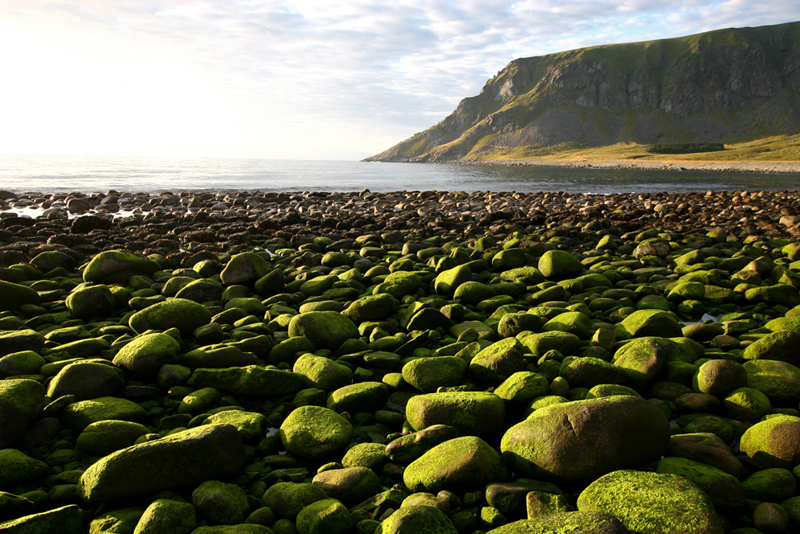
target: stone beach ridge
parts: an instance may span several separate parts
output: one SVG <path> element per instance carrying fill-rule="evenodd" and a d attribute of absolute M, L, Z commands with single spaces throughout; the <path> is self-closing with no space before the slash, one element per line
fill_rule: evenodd
<path fill-rule="evenodd" d="M 174 534 L 681 533 L 782 534 L 800 529 L 800 191 L 621 194 L 407 192 L 313 193 L 217 192 L 50 194 L 0 191 L 0 533 Z"/>

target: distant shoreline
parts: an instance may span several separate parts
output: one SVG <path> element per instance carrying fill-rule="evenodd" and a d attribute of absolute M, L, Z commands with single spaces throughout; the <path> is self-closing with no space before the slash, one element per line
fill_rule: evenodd
<path fill-rule="evenodd" d="M 529 160 L 494 160 L 492 161 L 456 161 L 447 163 L 463 165 L 516 166 L 560 167 L 575 168 L 644 170 L 689 171 L 726 172 L 776 174 L 800 174 L 800 162 L 758 162 L 754 161 L 746 162 L 726 162 L 720 161 L 698 162 L 648 161 L 617 160 L 597 161 Z"/>

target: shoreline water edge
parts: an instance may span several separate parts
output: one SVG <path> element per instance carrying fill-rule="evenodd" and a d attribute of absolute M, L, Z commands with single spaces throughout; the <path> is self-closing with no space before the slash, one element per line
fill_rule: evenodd
<path fill-rule="evenodd" d="M 797 532 L 800 523 L 800 191 L 740 191 L 620 194 L 405 192 L 202 192 L 54 194 L 0 192 L 0 530 L 54 534 L 129 532 L 288 534 L 401 534 L 413 531 L 458 534 L 683 532 L 736 534 Z"/>

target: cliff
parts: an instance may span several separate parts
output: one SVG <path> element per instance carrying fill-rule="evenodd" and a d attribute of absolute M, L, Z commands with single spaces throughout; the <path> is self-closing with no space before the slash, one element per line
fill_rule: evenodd
<path fill-rule="evenodd" d="M 643 144 L 677 142 L 738 142 L 800 131 L 800 22 L 770 26 L 726 29 L 678 38 L 592 47 L 513 61 L 486 83 L 479 95 L 464 99 L 445 120 L 381 153 L 371 157 L 366 161 L 405 161 L 438 162 L 489 158 L 505 150 L 521 147 L 598 146 L 628 141 Z"/>

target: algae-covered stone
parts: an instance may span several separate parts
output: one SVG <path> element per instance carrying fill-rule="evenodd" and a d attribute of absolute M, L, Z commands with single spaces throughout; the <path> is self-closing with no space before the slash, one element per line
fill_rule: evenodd
<path fill-rule="evenodd" d="M 213 524 L 230 525 L 242 523 L 250 512 L 250 508 L 247 496 L 242 488 L 236 485 L 215 480 L 207 480 L 199 485 L 192 493 L 191 497 L 193 506 L 201 516 Z"/>
<path fill-rule="evenodd" d="M 43 273 L 47 273 L 52 270 L 60 267 L 68 271 L 72 270 L 75 266 L 75 261 L 73 257 L 61 251 L 55 250 L 48 250 L 40 253 L 30 260 L 30 265 L 31 265 Z"/>
<path fill-rule="evenodd" d="M 323 499 L 312 503 L 303 508 L 298 514 L 296 520 L 297 534 L 348 534 L 351 530 L 351 519 L 349 511 L 342 503 L 335 499 Z"/>
<path fill-rule="evenodd" d="M 399 305 L 398 301 L 395 297 L 388 293 L 382 293 L 374 295 L 368 295 L 360 298 L 354 301 L 344 310 L 340 313 L 358 324 L 365 321 L 379 321 L 384 319 L 397 312 Z"/>
<path fill-rule="evenodd" d="M 748 428 L 742 436 L 740 442 L 740 450 L 758 465 L 764 468 L 771 468 L 778 467 L 790 469 L 800 463 L 800 418 L 787 415 L 775 415 Z"/>
<path fill-rule="evenodd" d="M 133 445 L 136 439 L 151 432 L 149 428 L 141 424 L 129 421 L 115 420 L 103 420 L 91 423 L 81 432 L 76 441 L 77 448 L 88 454 L 98 456 L 104 456 L 120 449 Z"/>
<path fill-rule="evenodd" d="M 744 473 L 744 467 L 741 462 L 733 453 L 729 447 L 717 436 L 711 433 L 689 433 L 673 435 L 670 439 L 669 453 L 674 456 L 696 460 L 719 469 L 738 478 Z"/>
<path fill-rule="evenodd" d="M 747 373 L 741 364 L 732 360 L 724 359 L 713 359 L 704 363 L 699 367 L 692 380 L 692 387 L 696 392 L 705 393 L 713 395 L 721 395 L 743 386 L 747 383 Z"/>
<path fill-rule="evenodd" d="M 542 324 L 542 319 L 538 316 L 526 313 L 508 313 L 501 318 L 497 328 L 499 334 L 503 337 L 515 337 L 520 333 L 526 331 L 538 331 Z"/>
<path fill-rule="evenodd" d="M 338 500 L 348 506 L 353 506 L 381 492 L 383 488 L 378 476 L 369 468 L 361 466 L 345 467 L 341 469 L 330 469 L 317 474 L 311 482 L 322 489 L 328 497 Z"/>
<path fill-rule="evenodd" d="M 759 421 L 772 410 L 772 407 L 769 398 L 762 392 L 753 388 L 742 387 L 734 390 L 724 397 L 723 404 L 726 415 L 731 418 L 746 422 L 755 423 Z"/>
<path fill-rule="evenodd" d="M 220 273 L 220 278 L 223 284 L 228 286 L 236 284 L 247 285 L 251 285 L 271 271 L 270 266 L 263 256 L 254 252 L 246 252 L 233 255 Z"/>
<path fill-rule="evenodd" d="M 237 475 L 245 465 L 246 454 L 237 430 L 230 425 L 207 425 L 169 435 L 163 438 L 135 445 L 115 452 L 102 458 L 88 468 L 79 479 L 78 488 L 81 497 L 88 502 L 97 502 L 135 497 L 213 479 L 224 479 Z"/>
<path fill-rule="evenodd" d="M 377 295 L 383 293 L 389 294 L 397 299 L 401 299 L 403 296 L 412 294 L 417 292 L 421 284 L 420 276 L 416 272 L 400 271 L 395 271 L 386 276 L 386 278 L 373 289 L 373 294 Z"/>
<path fill-rule="evenodd" d="M 137 333 L 142 333 L 150 329 L 165 331 L 171 328 L 177 328 L 183 337 L 188 337 L 199 327 L 209 323 L 211 319 L 211 313 L 207 308 L 193 301 L 179 298 L 172 298 L 152 305 L 132 315 L 129 320 L 130 327 Z"/>
<path fill-rule="evenodd" d="M 724 510 L 735 510 L 745 505 L 746 501 L 745 489 L 736 477 L 712 466 L 691 459 L 675 457 L 667 457 L 659 460 L 656 467 L 656 472 L 683 476 L 694 483 L 710 496 L 715 506 Z"/>
<path fill-rule="evenodd" d="M 545 278 L 553 280 L 560 280 L 579 276 L 583 270 L 583 266 L 578 258 L 569 252 L 562 250 L 548 250 L 540 258 L 538 262 L 538 269 Z"/>
<path fill-rule="evenodd" d="M 800 289 L 790 284 L 776 284 L 774 285 L 753 287 L 745 290 L 745 298 L 751 302 L 764 302 L 770 304 L 792 307 L 800 304 Z"/>
<path fill-rule="evenodd" d="M 464 359 L 452 356 L 438 356 L 436 357 L 425 357 L 413 359 L 404 365 L 401 372 L 406 383 L 425 393 L 435 392 L 439 387 L 460 386 L 467 373 L 469 365 Z"/>
<path fill-rule="evenodd" d="M 616 326 L 614 331 L 618 340 L 622 340 L 640 337 L 661 337 L 665 338 L 676 337 L 682 337 L 682 330 L 680 325 L 671 313 L 656 309 L 645 309 L 635 311 L 626 317 Z"/>
<path fill-rule="evenodd" d="M 201 388 L 208 387 L 235 394 L 252 395 L 268 395 L 279 396 L 297 392 L 305 387 L 304 379 L 301 375 L 288 371 L 254 365 L 218 369 L 210 368 L 203 368 L 197 369 L 193 372 L 189 381 L 190 386 Z"/>
<path fill-rule="evenodd" d="M 406 405 L 406 418 L 413 429 L 418 431 L 436 424 L 442 424 L 455 427 L 461 436 L 470 435 L 477 436 L 489 440 L 494 440 L 502 433 L 504 426 L 505 409 L 503 400 L 493 393 L 481 392 L 443 392 L 413 396 Z"/>
<path fill-rule="evenodd" d="M 100 284 L 77 288 L 67 296 L 65 303 L 74 318 L 86 320 L 95 317 L 105 318 L 113 313 L 116 307 L 116 302 L 110 288 L 106 285 Z"/>
<path fill-rule="evenodd" d="M 562 313 L 548 320 L 542 327 L 542 331 L 559 331 L 572 333 L 582 339 L 589 339 L 592 333 L 591 326 L 591 322 L 588 316 L 581 312 L 576 311 Z"/>
<path fill-rule="evenodd" d="M 383 407 L 389 395 L 388 387 L 381 382 L 369 381 L 365 382 L 358 382 L 344 386 L 330 393 L 326 401 L 326 407 L 339 413 L 347 411 L 351 413 L 362 412 L 373 412 Z"/>
<path fill-rule="evenodd" d="M 343 467 L 366 467 L 378 473 L 388 459 L 387 454 L 387 446 L 381 443 L 359 443 L 350 448 L 345 454 L 341 462 Z"/>
<path fill-rule="evenodd" d="M 480 438 L 473 436 L 462 436 L 437 445 L 412 462 L 403 472 L 403 483 L 413 491 L 426 491 L 434 493 L 444 489 L 463 491 L 468 488 L 481 488 L 490 483 L 507 481 L 509 473 L 499 453 Z"/>
<path fill-rule="evenodd" d="M 612 396 L 557 404 L 536 410 L 528 419 L 511 427 L 501 439 L 501 453 L 512 470 L 525 476 L 568 482 L 586 481 L 618 469 L 641 467 L 658 458 L 668 449 L 670 432 L 667 418 L 659 408 L 639 397 L 625 396 Z"/>
<path fill-rule="evenodd" d="M 743 366 L 747 374 L 747 385 L 764 393 L 775 404 L 787 403 L 796 404 L 800 399 L 800 368 L 786 362 L 773 360 L 753 360 L 744 362 Z"/>
<path fill-rule="evenodd" d="M 11 311 L 19 311 L 24 305 L 38 305 L 41 301 L 39 294 L 34 290 L 27 286 L 3 280 L 0 280 L 0 293 L 3 297 L 0 301 L 0 311 L 10 310 Z"/>
<path fill-rule="evenodd" d="M 742 485 L 746 494 L 748 499 L 758 501 L 779 502 L 796 495 L 798 487 L 796 479 L 790 470 L 782 468 L 767 468 L 755 472 L 742 481 Z"/>
<path fill-rule="evenodd" d="M 0 381 L 0 448 L 5 448 L 12 445 L 26 433 L 29 424 L 38 417 L 45 405 L 45 391 L 42 385 L 37 381 L 28 379 L 8 379 Z"/>
<path fill-rule="evenodd" d="M 328 358 L 311 354 L 304 354 L 295 361 L 292 371 L 305 377 L 310 386 L 321 389 L 329 393 L 352 382 L 353 373 L 351 369 Z"/>
<path fill-rule="evenodd" d="M 204 278 L 202 279 L 192 280 L 179 290 L 174 296 L 178 298 L 190 300 L 200 303 L 220 300 L 223 292 L 223 287 L 218 281 L 211 279 Z"/>
<path fill-rule="evenodd" d="M 19 484 L 33 480 L 46 474 L 49 469 L 48 465 L 40 460 L 35 459 L 16 449 L 8 448 L 6 449 L 0 449 L 0 490 L 6 490 L 11 489 Z"/>
<path fill-rule="evenodd" d="M 293 520 L 297 517 L 298 513 L 305 507 L 310 504 L 327 498 L 325 492 L 320 488 L 310 483 L 278 482 L 268 488 L 263 497 L 264 503 L 273 510 L 278 517 Z"/>
<path fill-rule="evenodd" d="M 0 523 L 0 532 L 11 534 L 84 534 L 83 519 L 83 512 L 75 503 L 38 513 L 21 517 Z"/>
<path fill-rule="evenodd" d="M 346 340 L 359 337 L 358 329 L 351 319 L 340 313 L 332 311 L 314 311 L 299 314 L 292 318 L 288 326 L 288 332 L 290 337 L 302 336 L 309 339 L 316 347 L 335 350 Z"/>
<path fill-rule="evenodd" d="M 0 379 L 4 379 L 13 376 L 37 374 L 42 366 L 46 363 L 45 359 L 34 351 L 28 350 L 13 353 L 0 357 Z"/>
<path fill-rule="evenodd" d="M 253 353 L 243 351 L 235 345 L 224 343 L 199 347 L 193 350 L 187 352 L 180 356 L 179 362 L 193 369 L 202 368 L 218 368 L 241 367 L 258 364 L 258 359 Z"/>
<path fill-rule="evenodd" d="M 701 489 L 687 479 L 675 475 L 626 470 L 606 474 L 590 484 L 578 497 L 577 505 L 579 510 L 610 515 L 616 517 L 629 531 L 646 534 L 722 534 L 724 530 L 710 499 Z"/>
<path fill-rule="evenodd" d="M 531 402 L 536 398 L 547 394 L 549 386 L 549 381 L 547 377 L 541 374 L 529 371 L 519 371 L 510 376 L 495 389 L 494 393 L 513 407 L 521 407 Z"/>
<path fill-rule="evenodd" d="M 469 365 L 469 371 L 471 376 L 480 383 L 490 385 L 498 385 L 516 372 L 522 371 L 526 364 L 523 356 L 524 346 L 515 338 L 505 338 L 483 349 L 474 356 Z"/>
<path fill-rule="evenodd" d="M 508 517 L 514 517 L 525 513 L 526 505 L 526 496 L 532 492 L 536 492 L 540 494 L 548 493 L 552 495 L 558 495 L 564 497 L 563 493 L 556 485 L 551 483 L 522 478 L 512 482 L 498 483 L 493 483 L 486 486 L 485 491 L 485 495 L 486 501 L 490 506 L 495 508 Z"/>
<path fill-rule="evenodd" d="M 195 528 L 197 523 L 195 509 L 190 503 L 163 498 L 154 501 L 147 507 L 136 526 L 133 534 L 160 534 L 169 532 L 171 534 L 190 534 Z"/>
<path fill-rule="evenodd" d="M 451 296 L 460 285 L 464 283 L 472 280 L 472 273 L 468 266 L 460 265 L 450 269 L 439 273 L 434 281 L 434 289 L 437 294 Z"/>
<path fill-rule="evenodd" d="M 550 350 L 557 350 L 563 355 L 570 355 L 580 346 L 581 342 L 579 337 L 571 333 L 559 331 L 549 331 L 551 332 L 534 333 L 526 335 L 521 335 L 519 339 L 520 343 L 528 349 L 533 357 L 538 359 Z"/>
<path fill-rule="evenodd" d="M 783 361 L 796 365 L 800 360 L 800 334 L 790 331 L 783 330 L 765 335 L 746 347 L 743 353 L 743 357 L 748 360 L 758 360 L 762 359 Z"/>
<path fill-rule="evenodd" d="M 312 460 L 331 458 L 344 451 L 353 434 L 353 428 L 349 421 L 331 409 L 315 406 L 303 406 L 292 411 L 286 418 L 280 428 L 280 437 L 284 447 L 288 453 L 301 459 Z"/>
<path fill-rule="evenodd" d="M 121 284 L 126 285 L 131 277 L 137 275 L 151 276 L 161 268 L 155 261 L 124 251 L 112 250 L 102 252 L 94 256 L 82 273 L 84 281 L 105 284 Z"/>
<path fill-rule="evenodd" d="M 9 354 L 29 350 L 39 353 L 44 346 L 45 340 L 42 334 L 32 329 L 24 328 L 23 329 L 7 331 L 0 331 L 0 356 L 4 356 Z"/>
<path fill-rule="evenodd" d="M 434 506 L 426 505 L 415 505 L 401 508 L 384 520 L 374 534 L 459 534 L 451 520 L 440 510 Z"/>
<path fill-rule="evenodd" d="M 458 430 L 454 427 L 441 424 L 436 424 L 421 430 L 404 435 L 393 440 L 385 448 L 385 455 L 394 462 L 401 464 L 407 464 L 417 459 L 423 454 L 438 444 L 458 437 Z"/>
<path fill-rule="evenodd" d="M 267 416 L 261 413 L 243 411 L 238 410 L 227 410 L 215 413 L 208 417 L 205 423 L 215 425 L 232 425 L 238 430 L 243 441 L 248 442 L 257 442 L 264 437 L 265 431 L 268 423 Z"/>
<path fill-rule="evenodd" d="M 599 358 L 593 357 L 573 357 L 571 356 L 563 359 L 559 371 L 559 376 L 564 377 L 571 387 L 580 387 L 591 388 L 600 384 L 626 384 L 629 380 L 628 375 L 624 369 Z"/>
<path fill-rule="evenodd" d="M 78 431 L 82 431 L 92 423 L 107 420 L 119 420 L 136 422 L 144 420 L 146 415 L 144 408 L 128 399 L 107 396 L 74 402 L 65 407 L 62 416 L 63 421 L 72 428 Z"/>
<path fill-rule="evenodd" d="M 622 369 L 627 373 L 631 386 L 637 389 L 643 389 L 652 384 L 664 368 L 668 359 L 668 348 L 664 346 L 672 343 L 667 340 L 655 337 L 640 337 L 625 344 L 615 353 L 613 359 L 614 365 Z"/>
<path fill-rule="evenodd" d="M 150 333 L 136 337 L 118 351 L 113 360 L 113 364 L 125 370 L 131 377 L 146 378 L 151 378 L 156 375 L 163 365 L 173 363 L 181 351 L 180 345 L 172 336 L 162 333 Z"/>
<path fill-rule="evenodd" d="M 569 534 L 625 534 L 629 532 L 616 518 L 610 515 L 580 511 L 572 511 L 553 514 L 538 518 L 515 521 L 489 531 L 485 534 Z"/>
<path fill-rule="evenodd" d="M 488 285 L 480 282 L 472 281 L 466 281 L 459 285 L 455 290 L 453 295 L 455 299 L 457 299 L 466 304 L 475 305 L 485 300 L 495 296 L 495 290 Z"/>

